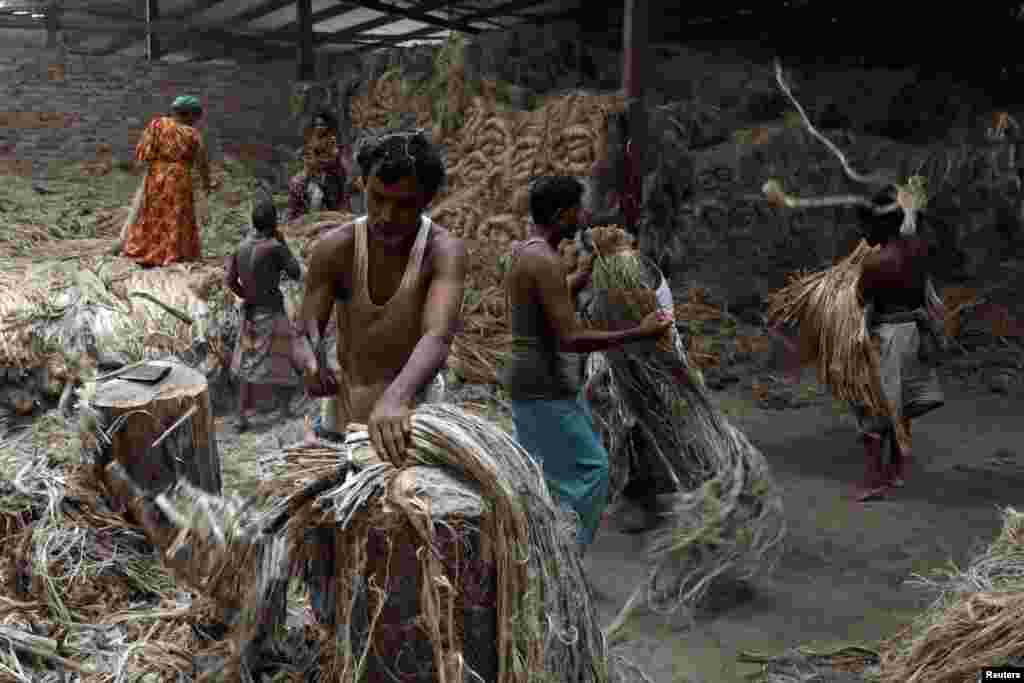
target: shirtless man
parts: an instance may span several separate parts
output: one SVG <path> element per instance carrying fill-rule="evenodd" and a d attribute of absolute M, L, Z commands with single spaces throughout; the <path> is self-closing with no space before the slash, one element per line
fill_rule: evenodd
<path fill-rule="evenodd" d="M 947 348 L 948 341 L 944 334 L 942 301 L 935 292 L 930 276 L 932 270 L 929 244 L 918 236 L 900 236 L 901 212 L 878 215 L 868 209 L 861 209 L 860 217 L 868 229 L 866 239 L 871 246 L 882 245 L 881 250 L 865 259 L 858 283 L 870 329 L 881 341 L 881 384 L 885 398 L 897 408 L 898 416 L 909 434 L 910 420 L 943 406 L 944 398 L 929 351 Z M 862 502 L 880 497 L 892 488 L 903 486 L 911 453 L 902 451 L 896 441 L 891 418 L 870 415 L 862 407 L 854 406 L 860 427 L 866 460 L 865 478 L 857 492 L 857 499 Z M 892 453 L 888 462 L 884 462 L 884 446 L 887 439 Z M 880 196 L 873 201 L 880 206 L 891 202 L 890 196 Z"/>
<path fill-rule="evenodd" d="M 445 167 L 435 147 L 422 133 L 392 134 L 367 143 L 360 149 L 357 161 L 364 174 L 368 215 L 329 233 L 315 244 L 310 258 L 301 316 L 304 336 L 298 341 L 307 388 L 312 396 L 336 396 L 334 422 L 342 433 L 348 423 L 367 424 L 376 453 L 398 465 L 403 461 L 410 427 L 410 412 L 445 364 L 460 318 L 468 260 L 465 243 L 422 214 L 444 181 Z M 327 366 L 324 336 L 333 310 L 337 316 L 338 361 L 344 381 L 341 387 Z"/>
<path fill-rule="evenodd" d="M 460 319 L 468 262 L 466 244 L 422 214 L 445 179 L 445 169 L 437 149 L 419 132 L 389 135 L 365 142 L 355 159 L 363 174 L 368 215 L 333 230 L 315 243 L 310 257 L 300 320 L 305 329 L 298 345 L 307 389 L 312 396 L 337 398 L 324 402 L 333 412 L 331 424 L 343 433 L 349 423 L 367 424 L 375 453 L 399 466 L 404 459 L 411 426 L 411 411 L 421 400 L 446 361 Z M 320 623 L 331 623 L 334 612 L 334 553 L 331 533 L 315 533 L 308 541 L 321 547 L 318 561 L 305 567 L 314 612 Z M 337 317 L 337 357 L 343 382 L 339 383 L 326 360 L 325 332 L 333 311 Z"/>
<path fill-rule="evenodd" d="M 586 272 L 569 281 L 556 248 L 561 240 L 575 235 L 579 226 L 584 186 L 573 177 L 546 177 L 536 180 L 530 191 L 530 209 L 533 221 L 530 238 L 516 247 L 506 280 L 510 329 L 514 338 L 512 355 L 502 372 L 501 381 L 510 396 L 517 441 L 541 464 L 551 492 L 580 517 L 577 537 L 582 553 L 592 542 L 608 497 L 608 456 L 594 427 L 589 410 L 580 393 L 580 374 L 572 359 L 562 354 L 580 354 L 607 350 L 636 340 L 659 337 L 673 322 L 661 312 L 651 313 L 638 327 L 610 332 L 585 329 L 578 320 L 572 296 L 585 286 Z"/>

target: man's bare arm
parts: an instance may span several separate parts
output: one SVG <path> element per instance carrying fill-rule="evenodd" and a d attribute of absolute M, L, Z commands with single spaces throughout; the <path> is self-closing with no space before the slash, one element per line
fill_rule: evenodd
<path fill-rule="evenodd" d="M 343 229 L 321 239 L 314 246 L 310 256 L 304 294 L 300 312 L 301 335 L 298 344 L 303 357 L 306 362 L 318 352 L 323 352 L 322 343 L 338 294 L 338 288 L 341 278 L 342 258 L 343 250 L 351 235 L 351 231 Z M 322 365 L 325 359 L 318 356 L 317 365 Z"/>
<path fill-rule="evenodd" d="M 407 405 L 432 379 L 445 363 L 460 322 L 469 258 L 465 243 L 460 239 L 447 236 L 438 240 L 434 261 L 434 274 L 427 295 L 422 322 L 422 336 L 405 365 L 386 392 L 386 398 Z"/>
<path fill-rule="evenodd" d="M 522 264 L 532 279 L 548 321 L 557 336 L 560 349 L 565 352 L 578 353 L 601 352 L 620 345 L 649 337 L 652 333 L 638 326 L 626 330 L 610 332 L 586 329 L 580 324 L 567 287 L 565 270 L 557 254 L 534 250 L 521 255 Z"/>

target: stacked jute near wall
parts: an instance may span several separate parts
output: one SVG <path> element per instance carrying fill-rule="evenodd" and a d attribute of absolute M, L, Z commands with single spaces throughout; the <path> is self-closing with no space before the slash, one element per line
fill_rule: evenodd
<path fill-rule="evenodd" d="M 464 670 L 468 657 L 455 646 L 460 640 L 453 618 L 462 593 L 472 586 L 472 577 L 450 575 L 446 563 L 439 562 L 440 529 L 446 525 L 464 535 L 467 520 L 438 510 L 480 510 L 477 533 L 493 562 L 496 583 L 494 648 L 498 683 L 550 680 L 597 683 L 609 680 L 609 660 L 572 538 L 571 523 L 551 500 L 539 468 L 508 434 L 492 424 L 452 406 L 438 404 L 421 407 L 414 415 L 409 458 L 400 469 L 377 459 L 365 432 L 350 432 L 345 454 L 303 450 L 286 454 L 278 465 L 277 491 L 288 495 L 266 511 L 258 512 L 243 501 L 203 494 L 182 481 L 167 494 L 147 499 L 115 462 L 107 477 L 121 483 L 120 495 L 132 505 L 178 578 L 225 605 L 246 607 L 236 638 L 236 655 L 226 678 L 236 681 L 253 662 L 258 641 L 284 623 L 282 608 L 288 577 L 298 576 L 307 560 L 323 560 L 306 540 L 309 529 L 331 529 L 333 536 L 334 625 L 320 634 L 320 680 L 349 683 L 366 672 L 366 650 L 381 637 L 373 620 L 388 603 L 387 583 L 379 577 L 380 558 L 368 558 L 368 540 L 373 529 L 382 528 L 390 542 L 413 544 L 418 565 L 416 613 L 432 649 L 431 681 L 460 681 L 474 678 Z M 369 638 L 360 639 L 352 620 L 362 610 L 370 614 Z M 467 497 L 468 506 L 446 498 L 453 492 Z"/>
<path fill-rule="evenodd" d="M 356 129 L 381 129 L 401 111 L 415 114 L 417 125 L 433 131 L 435 140 L 444 145 L 449 179 L 429 210 L 433 219 L 467 241 L 473 262 L 467 287 L 475 292 L 467 317 L 467 331 L 456 340 L 451 363 L 455 370 L 469 381 L 496 382 L 496 368 L 508 349 L 508 337 L 504 322 L 504 298 L 499 270 L 495 266 L 511 242 L 526 238 L 529 223 L 528 182 L 541 175 L 589 176 L 594 162 L 604 156 L 608 134 L 606 122 L 610 113 L 624 110 L 625 99 L 619 94 L 568 93 L 545 98 L 534 111 L 515 110 L 498 102 L 499 83 L 489 80 L 468 84 L 458 56 L 450 60 L 443 114 L 457 116 L 462 125 L 455 127 L 442 125 L 428 96 L 416 93 L 396 69 L 368 85 L 366 92 L 352 100 L 352 119 Z"/>
<path fill-rule="evenodd" d="M 612 638 L 644 598 L 657 608 L 697 607 L 718 579 L 744 580 L 771 569 L 780 554 L 786 526 L 781 499 L 764 456 L 713 404 L 698 370 L 692 367 L 674 326 L 663 339 L 633 343 L 621 350 L 601 353 L 608 372 L 610 399 L 595 407 L 618 407 L 601 415 L 607 432 L 624 434 L 634 422 L 644 436 L 650 450 L 645 456 L 660 459 L 676 485 L 668 524 L 656 531 L 650 553 L 652 568 L 647 582 L 638 588 L 607 632 Z M 590 230 L 596 253 L 593 278 L 594 302 L 588 314 L 597 327 L 611 330 L 634 325 L 657 308 L 655 290 L 663 278 L 656 266 L 627 247 L 628 239 L 623 230 L 605 227 Z M 600 373 L 600 363 L 589 368 Z"/>

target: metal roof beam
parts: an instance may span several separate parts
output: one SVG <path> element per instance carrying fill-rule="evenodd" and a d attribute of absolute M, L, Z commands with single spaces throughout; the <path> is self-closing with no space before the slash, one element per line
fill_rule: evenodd
<path fill-rule="evenodd" d="M 232 17 L 211 23 L 208 27 L 222 29 L 229 26 L 241 26 L 259 18 L 288 7 L 294 6 L 296 0 L 269 0 Z M 281 42 L 291 42 L 297 44 L 298 36 L 297 31 L 294 36 L 280 38 Z M 171 46 L 177 46 L 182 42 L 176 38 L 167 43 Z M 266 40 L 278 40 L 276 37 L 266 36 Z"/>
<path fill-rule="evenodd" d="M 396 18 L 391 15 L 380 18 L 366 21 L 325 35 L 335 36 L 344 33 L 346 38 L 395 22 Z M 339 2 L 336 6 L 314 13 L 313 18 L 314 24 L 332 19 L 357 9 L 364 8 L 363 3 L 351 2 Z M 417 6 L 416 11 L 425 16 L 427 12 L 433 11 L 455 4 L 450 0 L 433 0 Z M 273 36 L 293 36 L 298 29 L 298 22 L 291 22 L 267 33 L 268 37 Z M 430 18 L 434 22 L 442 20 Z M 401 8 L 397 8 L 403 12 L 408 11 Z M 424 23 L 429 23 L 425 20 L 420 19 Z M 333 40 L 324 42 L 337 42 Z"/>
<path fill-rule="evenodd" d="M 333 7 L 313 13 L 312 20 L 314 25 L 321 22 L 329 20 L 358 8 L 359 7 L 349 2 L 339 2 Z M 298 21 L 292 21 L 269 31 L 265 34 L 269 37 L 276 36 L 290 36 L 295 35 L 298 30 Z"/>
<path fill-rule="evenodd" d="M 548 2 L 550 0 L 515 0 L 488 10 L 475 13 L 463 19 L 464 22 L 480 21 L 493 17 L 509 15 L 514 12 Z M 428 36 L 438 32 L 437 27 L 428 27 L 372 43 L 348 52 L 348 54 L 357 54 Z"/>
<path fill-rule="evenodd" d="M 385 16 L 375 19 L 366 21 L 332 32 L 327 33 L 324 37 L 319 37 L 315 40 L 315 44 L 339 44 L 352 43 L 352 39 L 363 33 L 395 22 L 394 16 Z M 442 8 L 447 5 L 451 4 L 451 0 L 432 0 L 419 6 L 419 11 L 423 13 Z M 334 13 L 328 17 L 316 19 L 321 22 L 327 18 L 332 18 L 351 10 L 353 3 L 348 2 L 343 3 L 346 7 L 345 11 L 333 13 L 336 7 L 313 15 L 315 20 L 319 14 Z"/>
<path fill-rule="evenodd" d="M 441 28 L 471 34 L 479 34 L 481 30 L 473 27 L 469 24 L 461 21 L 452 21 L 436 18 L 428 14 L 428 10 L 423 7 L 411 8 L 404 8 L 377 0 L 357 0 L 356 4 L 369 9 L 390 15 L 394 18 L 410 19 Z"/>
<path fill-rule="evenodd" d="M 164 21 L 177 21 L 188 18 L 211 8 L 226 0 L 199 0 L 178 11 L 164 15 Z M 138 37 L 132 36 L 120 37 L 104 48 L 95 53 L 99 55 L 110 55 L 125 49 L 146 38 L 144 29 Z M 74 7 L 72 10 L 107 19 L 135 19 L 134 15 L 130 13 L 122 13 L 91 9 L 87 6 Z M 175 51 L 173 44 L 160 45 L 165 52 Z"/>

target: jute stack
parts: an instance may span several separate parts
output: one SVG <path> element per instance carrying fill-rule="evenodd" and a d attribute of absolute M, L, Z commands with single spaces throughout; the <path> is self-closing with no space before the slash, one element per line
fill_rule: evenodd
<path fill-rule="evenodd" d="M 668 338 L 631 344 L 620 351 L 603 353 L 610 372 L 611 404 L 622 408 L 604 416 L 610 430 L 625 433 L 630 425 L 615 420 L 635 422 L 654 451 L 646 457 L 659 457 L 676 485 L 670 521 L 656 533 L 651 552 L 653 566 L 647 584 L 636 591 L 608 632 L 611 638 L 646 592 L 652 606 L 697 606 L 717 578 L 746 579 L 771 568 L 780 551 L 785 528 L 781 499 L 762 453 L 713 406 L 699 373 L 692 369 L 676 329 L 670 327 Z M 590 232 L 596 252 L 593 277 L 594 300 L 590 315 L 596 325 L 607 330 L 632 326 L 658 307 L 654 291 L 663 279 L 657 267 L 631 249 L 621 229 L 594 229 Z"/>
<path fill-rule="evenodd" d="M 327 580 L 330 627 L 323 629 L 318 665 L 322 681 L 488 681 L 522 683 L 539 679 L 594 683 L 609 680 L 609 660 L 572 540 L 571 521 L 553 504 L 539 469 L 510 436 L 489 422 L 449 405 L 422 406 L 413 416 L 412 448 L 407 463 L 398 469 L 376 458 L 365 432 L 351 432 L 344 453 L 303 450 L 287 452 L 277 466 L 276 489 L 288 494 L 268 511 L 200 492 L 183 481 L 167 494 L 146 499 L 117 462 L 108 467 L 108 478 L 119 484 L 178 577 L 229 606 L 245 605 L 247 610 L 236 636 L 239 647 L 228 680 L 238 680 L 255 666 L 259 641 L 282 624 L 287 578 L 297 576 L 312 562 L 314 575 Z"/>

